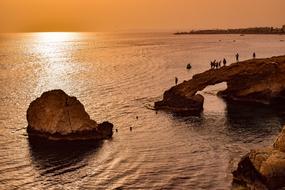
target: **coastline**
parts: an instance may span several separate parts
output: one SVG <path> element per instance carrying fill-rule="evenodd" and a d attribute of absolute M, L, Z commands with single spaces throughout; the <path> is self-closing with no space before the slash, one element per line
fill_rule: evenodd
<path fill-rule="evenodd" d="M 252 34 L 255 35 L 267 35 L 265 34 L 272 35 L 284 35 L 285 33 L 285 25 L 283 25 L 283 26 L 279 28 L 267 27 L 256 27 L 246 28 L 228 29 L 212 29 L 196 30 L 192 30 L 187 32 L 185 31 L 172 33 L 175 35 L 189 35 L 200 34 L 198 35 L 205 34 L 229 34 L 248 35 Z"/>

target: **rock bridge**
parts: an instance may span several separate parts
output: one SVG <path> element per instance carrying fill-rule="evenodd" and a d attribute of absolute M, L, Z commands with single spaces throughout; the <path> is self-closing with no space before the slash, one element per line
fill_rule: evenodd
<path fill-rule="evenodd" d="M 155 102 L 155 109 L 163 109 L 171 111 L 178 114 L 187 115 L 199 114 L 202 112 L 203 108 L 204 97 L 196 92 L 204 90 L 207 86 L 217 84 L 223 82 L 227 82 L 227 89 L 218 93 L 224 98 L 236 101 L 255 102 L 253 103 L 271 104 L 277 101 L 285 101 L 285 55 L 281 56 L 263 59 L 253 59 L 231 64 L 231 65 L 222 67 L 218 69 L 211 69 L 202 73 L 193 76 L 191 80 L 182 83 L 171 88 L 164 93 L 162 101 Z"/>

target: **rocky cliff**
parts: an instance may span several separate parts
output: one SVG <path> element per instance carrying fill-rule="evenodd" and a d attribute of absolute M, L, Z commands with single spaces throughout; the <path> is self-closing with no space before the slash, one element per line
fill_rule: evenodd
<path fill-rule="evenodd" d="M 227 90 L 218 93 L 224 98 L 237 101 L 251 102 L 265 104 L 271 104 L 285 100 L 285 56 L 280 56 L 264 59 L 253 59 L 241 62 L 231 64 L 231 65 L 222 67 L 218 69 L 211 69 L 202 73 L 195 75 L 191 79 L 171 88 L 164 93 L 163 100 L 155 103 L 155 109 L 165 109 L 180 114 L 199 114 L 203 109 L 203 104 L 204 98 L 199 94 L 195 94 L 199 91 L 201 91 L 208 86 L 223 82 L 227 82 Z"/>
<path fill-rule="evenodd" d="M 86 111 L 84 107 L 76 97 L 72 97 L 67 95 L 64 91 L 60 90 L 53 90 L 44 93 L 38 98 L 31 103 L 27 111 L 27 118 L 28 124 L 27 131 L 30 137 L 39 137 L 51 140 L 97 140 L 104 139 L 108 138 L 112 136 L 113 132 L 112 133 L 113 124 L 106 122 L 99 124 L 95 121 L 90 119 L 90 117 Z"/>
<path fill-rule="evenodd" d="M 268 147 L 255 150 L 252 150 L 246 155 L 242 158 L 238 165 L 238 169 L 233 172 L 233 185 L 239 189 L 242 187 L 246 189 L 269 190 L 279 189 L 283 187 L 285 188 L 285 126 L 280 135 L 275 142 L 272 147 Z"/>

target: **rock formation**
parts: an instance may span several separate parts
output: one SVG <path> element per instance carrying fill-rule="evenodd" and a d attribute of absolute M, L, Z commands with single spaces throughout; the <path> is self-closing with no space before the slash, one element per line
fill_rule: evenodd
<path fill-rule="evenodd" d="M 74 97 L 68 96 L 64 91 L 60 90 L 53 90 L 51 91 L 45 92 L 38 98 L 31 103 L 27 111 L 27 117 L 28 125 L 27 130 L 29 137 L 40 137 L 51 140 L 99 140 L 109 138 L 111 137 L 113 133 L 112 129 L 114 125 L 108 122 L 104 122 L 100 124 L 97 124 L 96 121 L 90 119 L 90 117 L 85 110 L 83 105 Z"/>
<path fill-rule="evenodd" d="M 251 150 L 248 154 L 243 157 L 239 163 L 237 170 L 233 172 L 233 184 L 237 189 L 241 186 L 247 189 L 268 190 L 280 189 L 281 187 L 285 187 L 285 126 L 280 135 L 274 143 L 273 147 L 269 147 L 255 150 Z"/>
<path fill-rule="evenodd" d="M 231 64 L 230 66 L 225 66 L 218 69 L 211 69 L 200 74 L 194 75 L 192 79 L 173 87 L 165 92 L 163 96 L 163 100 L 155 103 L 155 109 L 165 109 L 180 114 L 195 114 L 200 113 L 203 109 L 203 97 L 196 93 L 201 90 L 210 85 L 214 85 L 218 83 L 225 82 L 227 83 L 227 90 L 218 93 L 223 97 L 230 100 L 239 101 L 259 103 L 266 105 L 285 100 L 285 56 L 281 56 L 264 59 L 254 59 Z"/>

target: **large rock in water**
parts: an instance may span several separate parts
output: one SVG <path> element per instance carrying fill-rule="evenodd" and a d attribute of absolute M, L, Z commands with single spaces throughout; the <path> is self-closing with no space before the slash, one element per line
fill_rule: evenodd
<path fill-rule="evenodd" d="M 108 122 L 104 122 L 101 124 L 97 124 L 96 121 L 90 119 L 90 117 L 79 100 L 75 97 L 68 96 L 64 91 L 60 90 L 53 90 L 51 91 L 45 92 L 38 98 L 31 103 L 27 111 L 27 117 L 28 125 L 27 130 L 29 137 L 40 137 L 51 140 L 99 140 L 109 138 L 111 137 L 113 133 L 112 129 L 114 125 Z"/>
<path fill-rule="evenodd" d="M 176 113 L 189 114 L 197 114 L 203 110 L 203 97 L 196 93 L 202 90 L 208 86 L 223 82 L 227 82 L 227 90 L 218 93 L 223 97 L 230 100 L 248 102 L 259 103 L 268 105 L 276 102 L 285 101 L 285 56 L 281 56 L 264 59 L 253 59 L 241 62 L 234 63 L 229 66 L 222 67 L 218 69 L 211 69 L 200 74 L 194 75 L 191 80 L 182 83 L 166 91 L 163 96 L 163 100 L 155 103 L 155 109 L 166 109 Z"/>
<path fill-rule="evenodd" d="M 248 154 L 243 157 L 239 163 L 237 170 L 233 172 L 233 185 L 239 188 L 241 186 L 247 189 L 265 190 L 270 189 L 270 190 L 279 189 L 283 187 L 285 188 L 285 126 L 280 135 L 277 139 L 272 147 L 268 147 L 255 150 L 251 150 Z"/>

